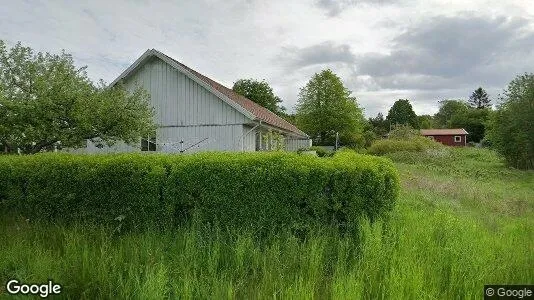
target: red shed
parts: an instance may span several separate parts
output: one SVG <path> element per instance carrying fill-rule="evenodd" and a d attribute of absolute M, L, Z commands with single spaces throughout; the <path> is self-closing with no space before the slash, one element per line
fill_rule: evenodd
<path fill-rule="evenodd" d="M 468 143 L 466 140 L 468 133 L 465 129 L 462 128 L 458 129 L 421 129 L 421 135 L 429 137 L 445 145 L 452 146 L 464 146 Z"/>

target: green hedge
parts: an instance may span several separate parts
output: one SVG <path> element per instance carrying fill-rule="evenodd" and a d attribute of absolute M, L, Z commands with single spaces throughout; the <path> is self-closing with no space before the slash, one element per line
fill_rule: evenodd
<path fill-rule="evenodd" d="M 4 214 L 17 215 L 26 218 L 62 222 L 92 222 L 100 224 L 121 224 L 128 227 L 175 226 L 192 219 L 229 226 L 275 229 L 282 227 L 302 228 L 317 223 L 350 226 L 359 216 L 366 216 L 372 219 L 392 209 L 398 193 L 398 175 L 390 161 L 382 158 L 343 152 L 332 158 L 324 159 L 285 153 L 254 153 L 248 154 L 210 153 L 194 155 L 144 155 L 138 154 L 96 155 L 43 154 L 31 156 L 0 156 L 0 203 Z"/>

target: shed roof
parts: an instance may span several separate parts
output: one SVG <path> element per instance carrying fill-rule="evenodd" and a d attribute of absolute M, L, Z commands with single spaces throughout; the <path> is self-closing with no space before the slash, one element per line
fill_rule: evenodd
<path fill-rule="evenodd" d="M 198 83 L 200 83 L 217 96 L 230 105 L 246 115 L 247 117 L 267 123 L 269 125 L 285 130 L 302 137 L 309 137 L 295 126 L 269 110 L 247 98 L 240 95 L 232 90 L 190 68 L 178 61 L 155 49 L 149 49 L 135 62 L 116 79 L 110 84 L 113 85 L 122 79 L 126 78 L 136 69 L 150 58 L 155 56 L 161 59 L 180 71 Z"/>
<path fill-rule="evenodd" d="M 458 128 L 454 129 L 423 129 L 421 130 L 421 134 L 425 136 L 444 135 L 467 135 L 468 133 L 465 129 L 461 128 Z"/>

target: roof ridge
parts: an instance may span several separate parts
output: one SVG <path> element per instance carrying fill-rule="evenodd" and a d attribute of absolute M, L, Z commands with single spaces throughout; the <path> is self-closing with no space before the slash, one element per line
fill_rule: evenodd
<path fill-rule="evenodd" d="M 271 125 L 300 135 L 307 136 L 305 133 L 289 122 L 268 109 L 249 99 L 218 82 L 206 76 L 186 65 L 167 55 L 166 54 L 155 49 L 150 49 L 168 58 L 181 66 L 198 78 L 211 86 L 211 87 L 220 92 L 257 118 Z"/>

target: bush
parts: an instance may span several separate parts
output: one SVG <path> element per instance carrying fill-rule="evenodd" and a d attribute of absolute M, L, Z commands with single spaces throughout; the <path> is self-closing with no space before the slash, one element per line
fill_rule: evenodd
<path fill-rule="evenodd" d="M 308 149 L 311 151 L 316 151 L 317 155 L 320 157 L 330 157 L 334 155 L 335 151 L 328 150 L 322 147 L 318 146 L 313 146 Z"/>
<path fill-rule="evenodd" d="M 501 103 L 498 108 L 492 115 L 488 124 L 487 139 L 491 142 L 491 146 L 500 154 L 504 157 L 508 165 L 520 169 L 534 169 L 534 74 L 524 74 L 511 81 L 501 97 Z"/>
<path fill-rule="evenodd" d="M 133 154 L 85 156 L 64 154 L 41 154 L 33 156 L 7 156 L 0 158 L 0 205 L 4 214 L 20 215 L 26 218 L 65 222 L 89 222 L 101 224 L 119 224 L 132 228 L 142 228 L 156 226 L 176 226 L 194 219 L 201 222 L 218 223 L 224 226 L 249 227 L 257 229 L 274 229 L 284 227 L 303 229 L 316 223 L 352 226 L 361 216 L 374 219 L 392 208 L 398 192 L 398 177 L 395 169 L 388 160 L 345 151 L 332 158 L 322 159 L 283 153 L 259 153 L 241 154 L 215 153 L 192 155 L 147 155 Z"/>
<path fill-rule="evenodd" d="M 411 152 L 423 152 L 427 150 L 434 149 L 439 149 L 443 147 L 443 145 L 423 136 L 418 136 L 407 140 L 397 139 L 385 139 L 374 142 L 369 149 L 367 153 L 377 155 L 382 155 L 390 153 L 400 152 L 404 151 Z"/>

